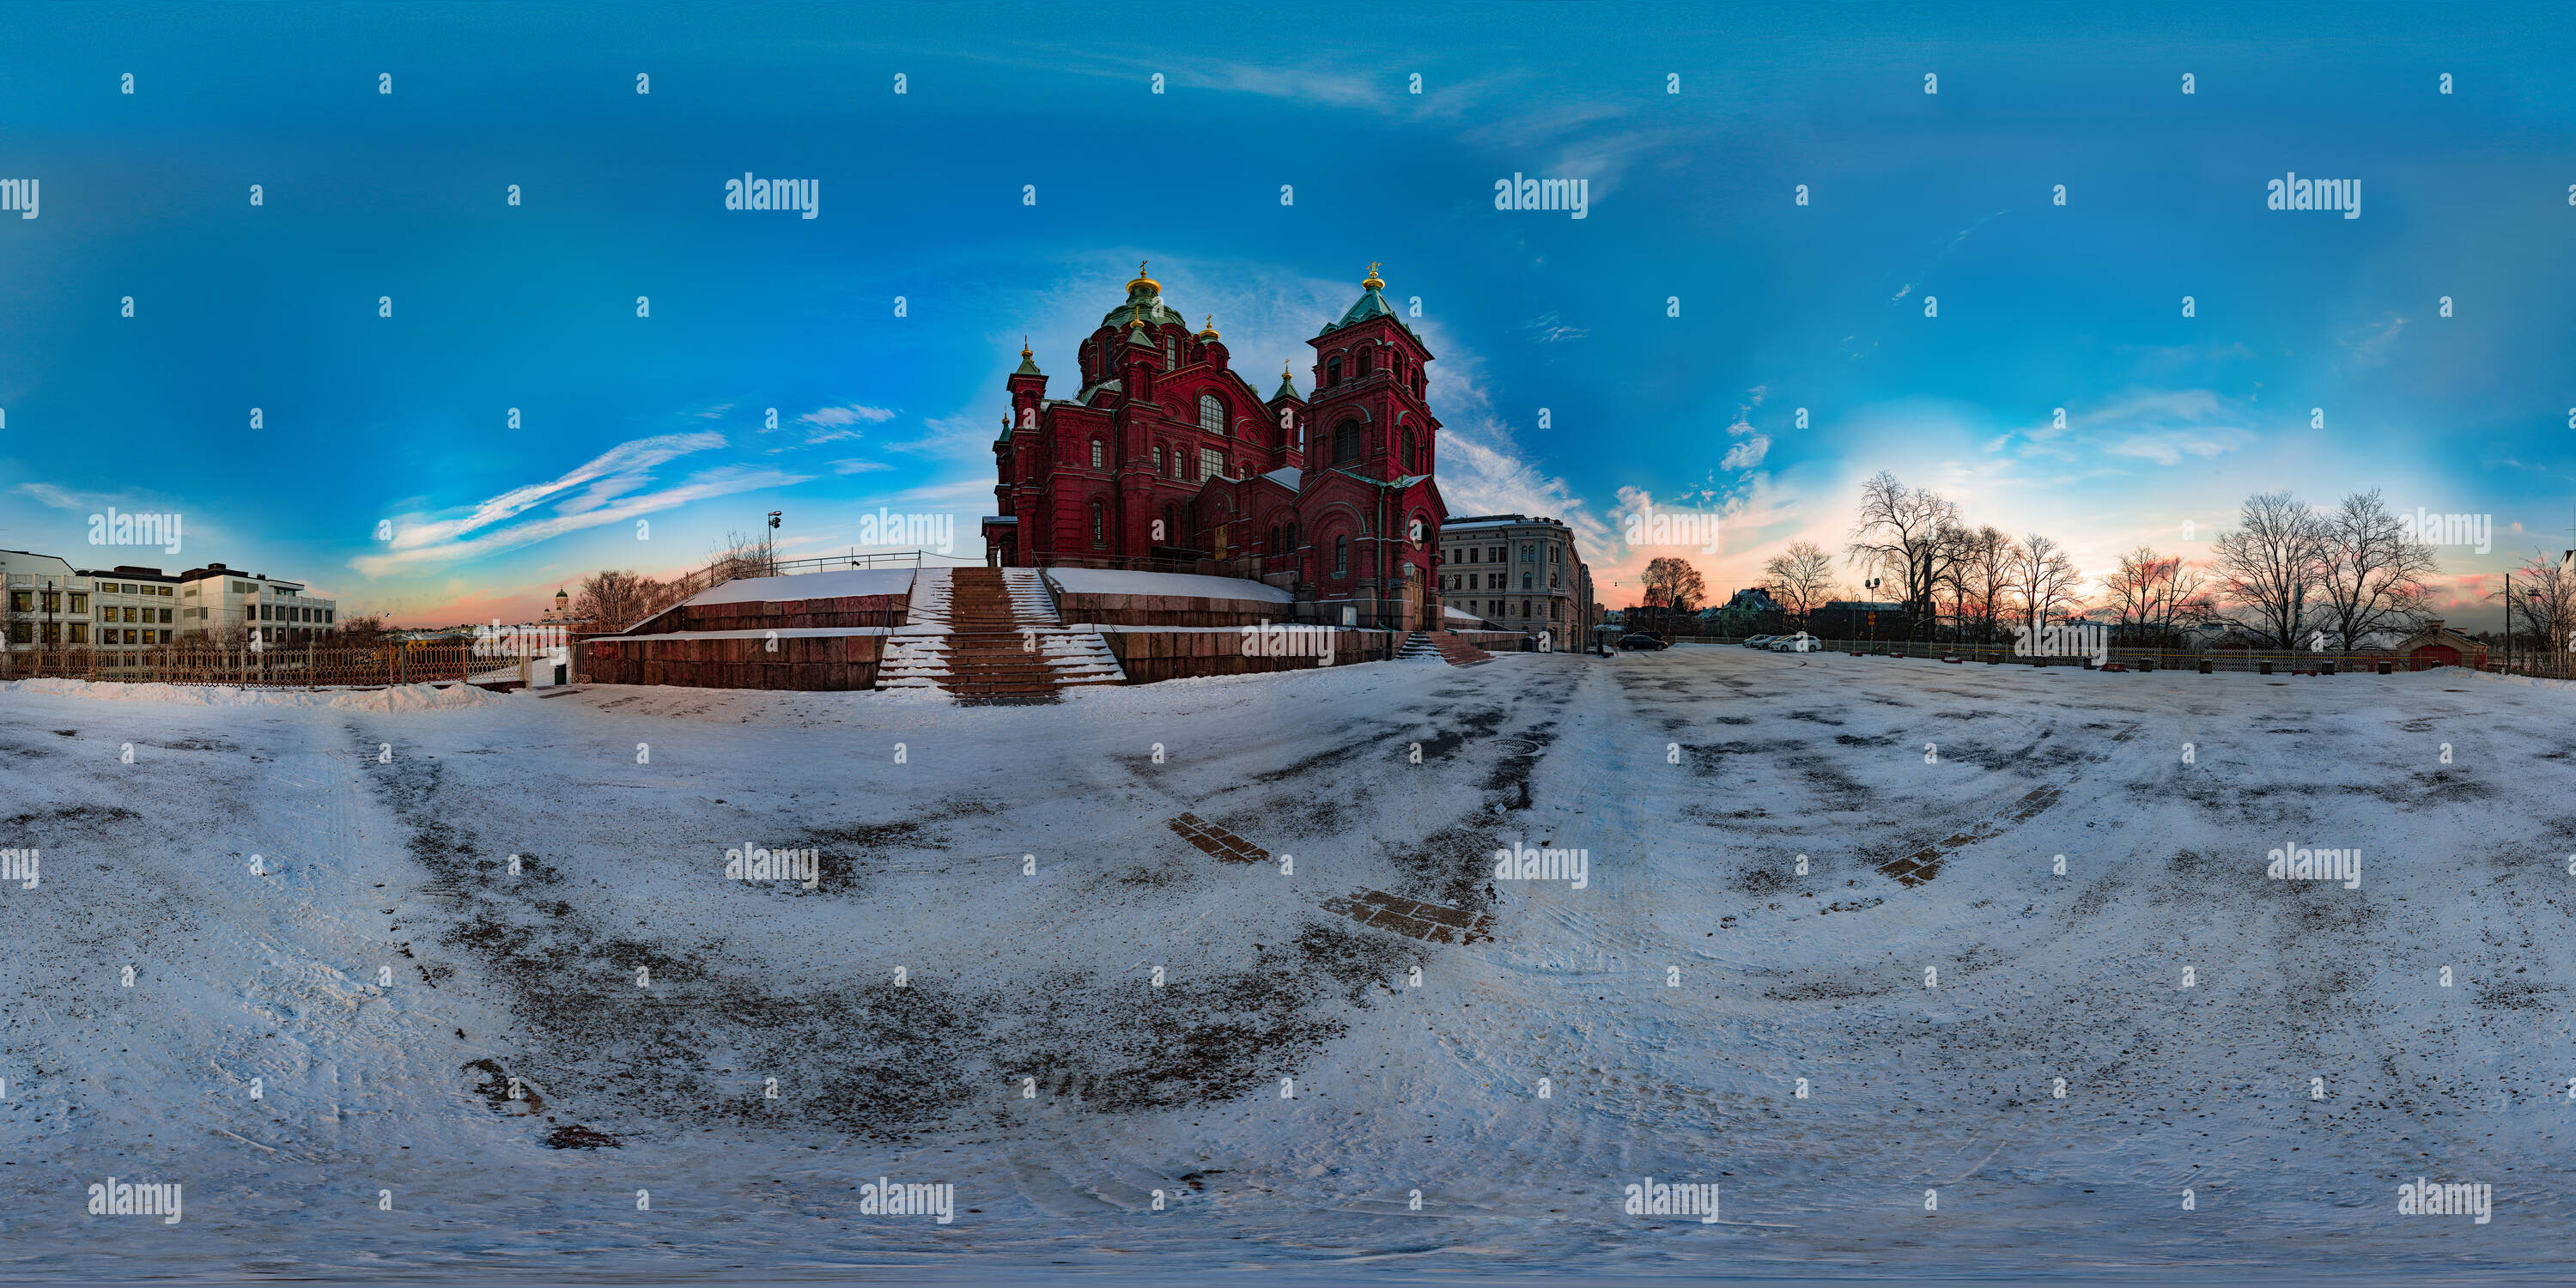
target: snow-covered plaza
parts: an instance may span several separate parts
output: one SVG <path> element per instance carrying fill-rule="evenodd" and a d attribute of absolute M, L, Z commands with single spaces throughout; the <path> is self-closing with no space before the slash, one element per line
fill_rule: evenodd
<path fill-rule="evenodd" d="M 2576 691 L 2448 671 L 2381 677 L 2142 674 L 1682 647 L 1610 659 L 1519 653 L 1471 669 L 1414 661 L 1073 691 L 1047 706 L 962 706 L 934 693 L 776 693 L 628 687 L 262 695 L 37 681 L 0 686 L 0 848 L 38 856 L 0 890 L 0 1197 L 8 1273 L 389 1274 L 414 1269 L 794 1274 L 975 1259 L 976 1273 L 1194 1267 L 1327 1275 L 1452 1269 L 1884 1276 L 2042 1266 L 2065 1271 L 2566 1267 L 2566 1133 L 2576 1115 L 2567 990 Z M 92 1219 L 87 1188 L 108 1181 L 183 1185 L 183 1218 Z M 2400 1215 L 2399 1187 L 2417 1180 L 2491 1186 L 2492 1216 Z M 1628 1211 L 1629 1186 L 1716 1184 L 1718 1218 Z M 931 1212 L 877 1211 L 878 1182 L 934 1186 Z"/>

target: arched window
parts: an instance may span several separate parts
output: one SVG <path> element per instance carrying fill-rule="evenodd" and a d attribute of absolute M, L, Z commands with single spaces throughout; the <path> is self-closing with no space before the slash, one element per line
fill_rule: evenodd
<path fill-rule="evenodd" d="M 1281 541 L 1282 531 L 1279 525 L 1273 524 L 1268 527 L 1268 552 L 1274 555 L 1282 553 Z"/>
<path fill-rule="evenodd" d="M 1363 378 L 1371 374 L 1374 368 L 1374 349 L 1364 348 L 1358 353 L 1355 376 Z"/>
<path fill-rule="evenodd" d="M 1166 369 L 1176 368 L 1178 364 L 1176 343 L 1173 337 L 1167 334 L 1165 343 Z"/>
<path fill-rule="evenodd" d="M 1158 475 L 1163 473 L 1165 469 L 1165 449 L 1158 444 L 1154 449 L 1153 461 L 1155 469 Z"/>
<path fill-rule="evenodd" d="M 1095 438 L 1090 443 L 1091 467 L 1095 469 L 1103 468 L 1105 461 L 1105 451 L 1103 441 Z"/>
<path fill-rule="evenodd" d="M 1336 386 L 1341 382 L 1342 364 L 1340 357 L 1334 357 L 1328 361 L 1327 367 L 1326 384 L 1328 388 Z"/>
<path fill-rule="evenodd" d="M 1403 434 L 1401 441 L 1401 462 L 1404 472 L 1409 475 L 1415 471 L 1416 444 L 1413 433 L 1408 429 Z"/>
<path fill-rule="evenodd" d="M 1333 463 L 1337 465 L 1357 463 L 1360 455 L 1361 427 L 1357 420 L 1346 420 L 1335 429 Z"/>
<path fill-rule="evenodd" d="M 1348 536 L 1340 536 L 1335 538 L 1334 575 L 1341 576 L 1347 574 L 1349 541 Z"/>
<path fill-rule="evenodd" d="M 1091 504 L 1092 542 L 1095 547 L 1106 547 L 1106 537 L 1105 506 L 1101 500 L 1095 499 Z"/>
<path fill-rule="evenodd" d="M 1205 431 L 1221 434 L 1226 433 L 1226 422 L 1224 406 L 1213 394 L 1202 394 L 1198 401 L 1199 426 Z"/>

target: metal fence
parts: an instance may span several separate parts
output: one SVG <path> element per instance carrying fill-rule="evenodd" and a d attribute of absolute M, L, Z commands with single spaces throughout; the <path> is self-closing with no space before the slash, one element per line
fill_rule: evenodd
<path fill-rule="evenodd" d="M 2273 673 L 2326 674 L 2375 673 L 2383 663 L 2398 671 L 2410 669 L 2408 661 L 2385 651 L 2328 652 L 2226 648 L 2203 650 L 2165 650 L 2112 646 L 2108 651 L 2109 662 L 2134 671 L 2207 669 L 2213 673 Z M 1817 640 L 1814 651 L 1935 659 L 1957 657 L 1965 663 L 2080 666 L 2092 659 L 2083 655 L 2037 656 L 2017 653 L 2012 645 L 1880 640 Z M 2516 655 L 2508 673 L 2543 678 L 2576 678 L 2569 654 Z M 1743 638 L 1708 635 L 1667 637 L 1668 643 L 1705 646 L 1741 646 Z M 2491 651 L 2477 670 L 2500 674 L 2508 671 L 2500 652 Z"/>
<path fill-rule="evenodd" d="M 58 647 L 0 653 L 0 679 L 61 678 L 95 681 L 302 689 L 372 687 L 431 682 L 515 683 L 525 678 L 522 657 L 518 653 L 496 654 L 469 641 L 388 641 L 367 645 L 315 642 L 274 646 L 259 650 L 180 644 L 127 649 Z M 554 660 L 541 651 L 523 660 L 551 670 Z"/>

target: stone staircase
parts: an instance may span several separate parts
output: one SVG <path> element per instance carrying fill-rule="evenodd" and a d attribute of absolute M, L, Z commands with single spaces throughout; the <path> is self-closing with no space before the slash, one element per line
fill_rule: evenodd
<path fill-rule="evenodd" d="M 1416 631 L 1410 633 L 1397 656 L 1398 660 L 1427 661 L 1439 660 L 1453 666 L 1475 666 L 1493 661 L 1491 654 L 1449 632 L 1430 632 Z"/>
<path fill-rule="evenodd" d="M 895 629 L 879 672 L 878 688 L 935 688 L 965 700 L 1024 701 L 1050 698 L 1069 685 L 1124 684 L 1125 675 L 1099 632 L 1066 630 L 1037 569 L 956 568 L 924 570 L 916 579 L 908 625 Z"/>

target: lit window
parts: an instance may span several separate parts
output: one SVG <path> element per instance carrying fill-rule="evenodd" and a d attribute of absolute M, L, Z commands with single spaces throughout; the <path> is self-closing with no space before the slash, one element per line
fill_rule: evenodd
<path fill-rule="evenodd" d="M 1104 445 L 1101 440 L 1095 439 L 1091 441 L 1091 467 L 1096 469 L 1103 468 L 1105 459 L 1105 452 Z"/>
<path fill-rule="evenodd" d="M 1227 432 L 1223 404 L 1212 394 L 1202 394 L 1198 401 L 1199 424 L 1204 431 L 1220 434 Z"/>

